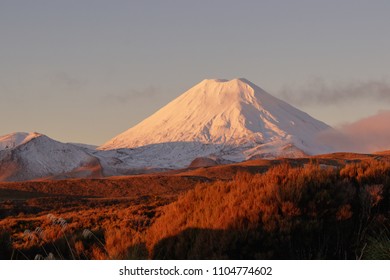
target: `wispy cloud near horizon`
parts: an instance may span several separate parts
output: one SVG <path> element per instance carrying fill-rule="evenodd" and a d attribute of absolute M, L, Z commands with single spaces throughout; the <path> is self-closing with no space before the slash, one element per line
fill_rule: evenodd
<path fill-rule="evenodd" d="M 390 83 L 385 80 L 380 80 L 362 81 L 346 83 L 341 83 L 330 85 L 320 78 L 318 78 L 310 81 L 307 85 L 300 87 L 294 87 L 286 86 L 279 92 L 279 96 L 286 101 L 298 105 L 314 105 L 318 104 L 327 105 L 332 105 L 349 102 L 350 100 L 364 99 L 389 103 L 390 105 Z"/>
<path fill-rule="evenodd" d="M 136 99 L 149 99 L 154 97 L 158 94 L 159 90 L 155 87 L 154 86 L 150 86 L 142 90 L 132 89 L 130 89 L 122 93 L 119 93 L 107 94 L 103 96 L 104 102 L 110 101 L 113 102 L 117 103 L 126 104 Z"/>
<path fill-rule="evenodd" d="M 319 141 L 323 144 L 330 146 L 336 151 L 345 152 L 352 152 L 369 153 L 387 150 L 390 150 L 390 110 L 383 110 L 374 115 L 358 120 L 358 121 L 342 125 L 332 130 L 326 131 L 319 135 Z"/>
<path fill-rule="evenodd" d="M 56 73 L 49 77 L 50 81 L 52 87 L 59 88 L 69 93 L 70 92 L 79 92 L 77 93 L 83 92 L 80 90 L 88 84 L 87 80 L 81 78 L 64 71 L 60 71 Z"/>

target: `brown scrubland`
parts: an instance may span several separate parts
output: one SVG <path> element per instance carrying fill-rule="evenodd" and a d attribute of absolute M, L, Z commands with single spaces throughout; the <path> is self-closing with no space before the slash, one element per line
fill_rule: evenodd
<path fill-rule="evenodd" d="M 390 259 L 390 157 L 387 153 L 368 155 L 339 153 L 299 159 L 255 160 L 242 163 L 173 171 L 164 173 L 100 179 L 82 179 L 51 181 L 34 181 L 15 183 L 0 183 L 0 259 L 216 259 Z"/>

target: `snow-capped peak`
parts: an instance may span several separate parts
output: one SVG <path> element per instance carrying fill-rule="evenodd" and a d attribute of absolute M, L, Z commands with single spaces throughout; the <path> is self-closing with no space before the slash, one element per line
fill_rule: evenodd
<path fill-rule="evenodd" d="M 98 159 L 91 154 L 89 149 L 79 147 L 75 145 L 63 143 L 59 142 L 39 133 L 29 133 L 20 132 L 10 134 L 0 137 L 0 181 L 17 181 L 41 178 L 49 178 L 59 176 L 89 176 L 96 176 L 100 171 L 101 167 Z"/>
<path fill-rule="evenodd" d="M 44 135 L 41 134 L 36 132 L 26 133 L 28 132 L 17 132 L 9 134 L 2 136 L 0 136 L 0 151 L 3 150 L 8 149 L 12 149 L 16 147 L 24 144 L 32 140 L 33 139 L 44 136 Z"/>
<path fill-rule="evenodd" d="M 316 153 L 314 139 L 316 134 L 321 131 L 330 127 L 283 101 L 269 94 L 259 87 L 243 78 L 229 80 L 221 79 L 206 79 L 190 89 L 148 118 L 99 147 L 104 150 L 123 148 L 133 148 L 152 144 L 172 142 L 195 142 L 208 144 L 227 145 L 234 147 L 241 146 L 253 146 L 271 143 L 281 143 L 286 144 L 291 143 L 308 153 Z"/>

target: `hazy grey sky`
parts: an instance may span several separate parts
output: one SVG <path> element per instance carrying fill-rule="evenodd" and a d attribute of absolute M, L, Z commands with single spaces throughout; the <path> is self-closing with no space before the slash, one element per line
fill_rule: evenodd
<path fill-rule="evenodd" d="M 313 116 L 332 125 L 358 120 L 390 107 L 389 89 L 390 73 L 390 39 L 388 35 L 390 24 L 390 1 L 326 0 L 212 1 L 167 1 L 33 0 L 0 0 L 0 135 L 16 131 L 38 131 L 58 140 L 100 144 L 132 126 L 191 87 L 205 78 L 226 78 L 245 77 L 274 95 L 282 97 Z"/>

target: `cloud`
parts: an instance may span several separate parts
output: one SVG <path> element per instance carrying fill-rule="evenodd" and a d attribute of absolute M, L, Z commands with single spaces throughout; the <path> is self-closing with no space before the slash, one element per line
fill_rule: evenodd
<path fill-rule="evenodd" d="M 77 91 L 83 88 L 87 83 L 88 82 L 77 77 L 73 76 L 66 72 L 59 72 L 54 74 L 54 75 L 50 77 L 52 87 L 60 88 L 67 91 L 68 92 L 72 92 Z"/>
<path fill-rule="evenodd" d="M 154 97 L 157 95 L 158 91 L 155 87 L 151 86 L 142 90 L 130 89 L 125 92 L 117 94 L 108 94 L 104 96 L 104 101 L 110 101 L 123 104 L 124 103 L 128 103 L 136 99 L 149 99 Z"/>
<path fill-rule="evenodd" d="M 386 110 L 384 111 L 380 111 L 375 115 L 364 118 L 352 123 L 342 125 L 333 130 L 327 131 L 319 135 L 319 141 L 323 144 L 330 146 L 336 151 L 370 153 L 379 151 L 390 150 L 390 110 Z"/>
<path fill-rule="evenodd" d="M 321 79 L 312 79 L 306 86 L 299 89 L 286 86 L 280 91 L 279 96 L 286 101 L 298 105 L 311 105 L 315 104 L 330 105 L 338 104 L 348 102 L 351 100 L 362 99 L 367 99 L 390 103 L 390 83 L 384 80 L 376 80 L 361 82 L 353 82 L 345 84 L 338 84 L 330 86 Z"/>

